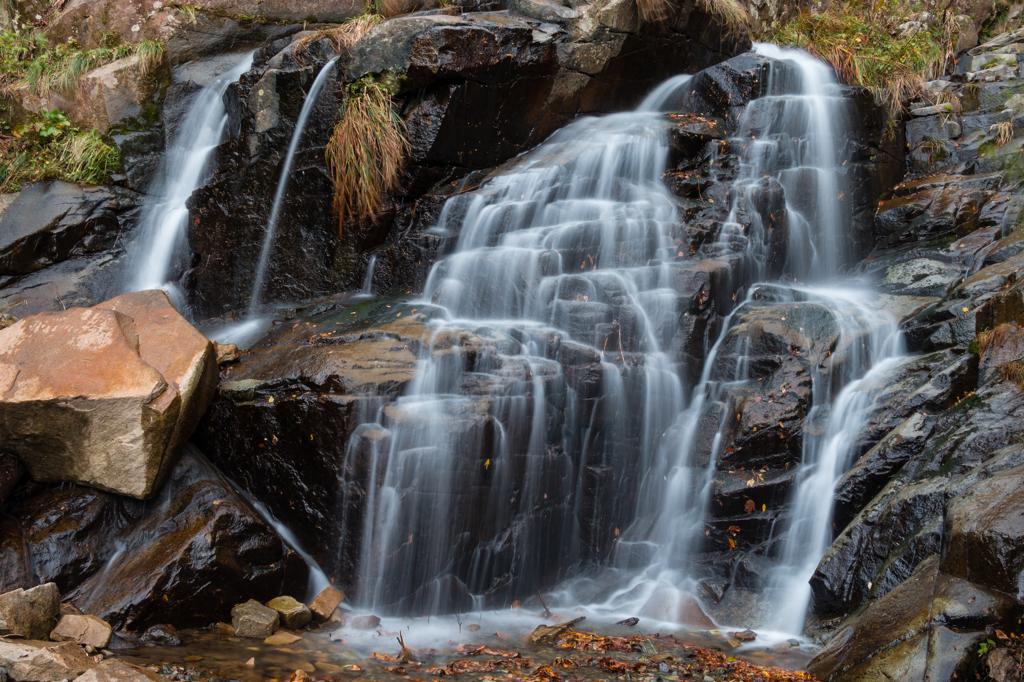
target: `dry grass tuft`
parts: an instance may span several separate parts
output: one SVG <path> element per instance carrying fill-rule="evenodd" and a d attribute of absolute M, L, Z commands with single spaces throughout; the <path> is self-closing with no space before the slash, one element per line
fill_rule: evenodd
<path fill-rule="evenodd" d="M 713 16 L 717 16 L 723 20 L 728 27 L 735 27 L 749 24 L 750 20 L 750 16 L 747 10 L 741 3 L 736 0 L 698 0 L 698 6 L 707 13 Z"/>
<path fill-rule="evenodd" d="M 636 0 L 637 8 L 640 17 L 643 22 L 654 24 L 667 22 L 675 14 L 674 9 L 668 0 Z"/>
<path fill-rule="evenodd" d="M 1014 382 L 1021 390 L 1024 390 L 1024 362 L 1019 360 L 1004 364 L 1000 368 L 1000 374 L 1005 380 Z"/>
<path fill-rule="evenodd" d="M 1021 328 L 1015 323 L 1003 323 L 993 329 L 984 331 L 976 336 L 976 343 L 980 354 L 984 355 L 989 347 L 1000 347 L 1005 345 L 1012 339 L 1021 335 Z"/>
<path fill-rule="evenodd" d="M 373 28 L 384 21 L 384 17 L 378 14 L 365 14 L 337 26 L 321 29 L 298 40 L 293 51 L 293 56 L 301 65 L 309 55 L 309 46 L 325 37 L 331 41 L 337 54 L 348 49 Z"/>
<path fill-rule="evenodd" d="M 994 124 L 989 127 L 989 133 L 995 137 L 995 142 L 998 147 L 1002 147 L 1014 138 L 1014 127 L 1012 119 Z"/>
<path fill-rule="evenodd" d="M 373 218 L 380 212 L 385 195 L 397 185 L 409 147 L 403 122 L 395 112 L 389 90 L 381 82 L 365 79 L 349 85 L 340 119 L 334 128 L 326 150 L 326 163 L 335 189 L 334 208 L 338 217 L 340 234 L 346 220 L 366 216 Z"/>

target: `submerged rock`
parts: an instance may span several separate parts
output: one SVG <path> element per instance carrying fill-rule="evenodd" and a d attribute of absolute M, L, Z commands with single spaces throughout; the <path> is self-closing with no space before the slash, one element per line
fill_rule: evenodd
<path fill-rule="evenodd" d="M 0 424 L 0 447 L 17 454 L 36 481 L 72 481 L 142 499 L 152 496 L 172 468 L 182 443 L 191 433 L 209 401 L 217 379 L 212 344 L 177 313 L 163 291 L 126 294 L 89 309 L 76 308 L 63 313 L 43 313 L 29 317 L 0 332 Z"/>

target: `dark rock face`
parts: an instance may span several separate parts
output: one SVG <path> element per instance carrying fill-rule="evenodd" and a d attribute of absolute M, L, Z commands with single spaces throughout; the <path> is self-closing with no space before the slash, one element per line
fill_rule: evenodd
<path fill-rule="evenodd" d="M 919 565 L 912 575 L 891 592 L 846 621 L 833 634 L 826 646 L 809 664 L 809 670 L 823 681 L 881 678 L 920 681 L 939 679 L 963 678 L 968 669 L 970 651 L 975 643 L 984 638 L 984 622 L 1002 623 L 1015 621 L 1016 603 L 1004 595 L 980 588 L 967 581 L 942 573 L 939 568 L 939 558 L 932 557 Z"/>
<path fill-rule="evenodd" d="M 1018 466 L 995 474 L 972 485 L 950 502 L 946 514 L 946 534 L 942 568 L 946 572 L 985 587 L 1003 591 L 1016 587 L 1015 597 L 1020 601 L 1024 590 L 1021 542 L 1024 537 L 1024 524 L 1021 517 L 1023 509 L 1019 498 L 1024 492 L 1022 488 L 1023 467 Z"/>
<path fill-rule="evenodd" d="M 254 595 L 265 600 L 285 592 L 304 593 L 308 572 L 306 564 L 225 484 L 202 457 L 192 452 L 184 454 L 157 499 L 144 502 L 83 487 L 63 488 L 26 483 L 16 493 L 0 528 L 4 542 L 0 543 L 0 589 L 7 590 L 53 581 L 69 601 L 88 613 L 102 617 L 118 629 L 140 631 L 158 622 L 190 627 L 226 619 L 232 605 Z"/>
<path fill-rule="evenodd" d="M 497 165 L 530 148 L 577 115 L 617 111 L 635 105 L 645 93 L 670 75 L 703 68 L 743 48 L 746 40 L 723 37 L 719 23 L 685 3 L 674 26 L 656 30 L 638 25 L 627 2 L 618 0 L 572 10 L 560 24 L 549 24 L 514 11 L 406 16 L 385 22 L 366 35 L 338 63 L 311 118 L 293 169 L 272 256 L 265 301 L 305 300 L 360 286 L 370 253 L 376 255 L 378 289 L 392 294 L 419 290 L 442 242 L 438 235 L 424 232 L 434 224 L 443 197 L 468 188 L 460 179 Z M 218 176 L 190 200 L 189 242 L 195 257 L 183 280 L 191 304 L 201 317 L 244 306 L 251 288 L 253 269 L 285 151 L 307 88 L 323 61 L 307 67 L 290 58 L 285 44 L 280 57 L 258 56 L 255 67 L 228 96 L 240 114 L 238 137 L 221 149 Z M 412 148 L 401 187 L 379 217 L 342 226 L 343 240 L 331 210 L 333 191 L 323 163 L 325 145 L 345 95 L 343 84 L 367 76 L 386 76 L 397 77 L 396 103 L 406 124 Z M 650 64 L 638 74 L 635 64 Z"/>
<path fill-rule="evenodd" d="M 62 310 L 76 305 L 88 307 L 119 293 L 124 256 L 123 241 L 137 219 L 140 196 L 121 187 L 85 186 L 57 181 L 47 181 L 29 185 L 19 193 L 12 204 L 0 214 L 0 310 L 22 317 L 43 311 Z"/>

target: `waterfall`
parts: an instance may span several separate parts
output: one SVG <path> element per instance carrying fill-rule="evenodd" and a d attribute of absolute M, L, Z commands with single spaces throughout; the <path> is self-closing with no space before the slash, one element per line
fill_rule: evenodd
<path fill-rule="evenodd" d="M 459 234 L 453 254 L 433 266 L 420 305 L 435 307 L 439 321 L 422 344 L 417 375 L 405 396 L 383 409 L 378 426 L 389 434 L 381 481 L 373 483 L 362 531 L 359 592 L 366 603 L 377 608 L 426 613 L 477 608 L 511 581 L 537 588 L 574 565 L 608 553 L 612 540 L 594 533 L 600 513 L 592 504 L 604 486 L 629 487 L 629 482 L 604 474 L 630 466 L 661 445 L 664 431 L 683 407 L 683 388 L 673 356 L 664 349 L 677 325 L 678 294 L 670 287 L 675 251 L 671 233 L 678 208 L 661 179 L 668 153 L 664 140 L 667 120 L 650 110 L 575 121 L 476 192 L 448 201 L 437 228 Z"/>
<path fill-rule="evenodd" d="M 336 57 L 326 63 L 315 79 L 307 94 L 293 133 L 281 171 L 256 270 L 250 301 L 247 312 L 248 317 L 255 318 L 258 314 L 267 270 L 286 189 L 290 180 L 291 167 L 309 117 L 318 102 L 320 93 L 330 72 L 338 58 Z"/>
<path fill-rule="evenodd" d="M 361 291 L 361 295 L 367 297 L 372 296 L 374 270 L 375 271 L 377 260 L 377 255 L 372 255 L 368 262 L 366 273 Z"/>
<path fill-rule="evenodd" d="M 141 234 L 129 250 L 130 261 L 133 265 L 128 290 L 166 289 L 181 310 L 183 300 L 171 280 L 177 276 L 177 261 L 182 258 L 188 213 L 186 202 L 193 192 L 207 182 L 215 151 L 221 142 L 228 118 L 223 101 L 224 94 L 230 84 L 235 82 L 250 68 L 254 53 L 249 52 L 234 66 L 197 94 L 184 119 L 174 140 L 167 149 L 162 181 L 159 185 L 159 200 L 148 203 L 140 220 Z"/>

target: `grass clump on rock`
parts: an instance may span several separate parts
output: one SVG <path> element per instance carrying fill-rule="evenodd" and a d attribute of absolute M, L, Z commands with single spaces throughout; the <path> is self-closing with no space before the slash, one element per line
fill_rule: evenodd
<path fill-rule="evenodd" d="M 74 182 L 103 183 L 109 174 L 120 167 L 120 158 L 117 149 L 106 143 L 96 131 L 79 129 L 71 126 L 64 114 L 55 110 L 31 117 L 28 122 L 13 129 L 6 125 L 0 135 L 0 193 L 17 191 L 22 183 L 51 179 L 62 179 Z"/>
<path fill-rule="evenodd" d="M 853 2 L 835 4 L 820 12 L 801 11 L 790 20 L 767 31 L 762 40 L 801 48 L 833 66 L 840 82 L 865 86 L 874 91 L 877 99 L 886 104 L 892 116 L 905 112 L 905 103 L 918 94 L 921 83 L 944 74 L 955 60 L 959 28 L 953 10 L 946 8 L 934 8 L 934 14 L 919 2 L 912 7 L 882 2 L 869 5 Z"/>
<path fill-rule="evenodd" d="M 334 187 L 334 208 L 338 218 L 340 235 L 346 220 L 368 216 L 372 219 L 380 212 L 385 195 L 397 185 L 409 147 L 404 123 L 395 110 L 389 85 L 368 76 L 346 86 L 346 96 L 325 151 L 326 164 Z"/>
<path fill-rule="evenodd" d="M 749 21 L 749 14 L 745 7 L 737 0 L 697 0 L 696 4 L 699 9 L 709 15 L 717 16 L 729 27 L 733 28 L 746 25 Z M 654 24 L 663 23 L 675 17 L 676 13 L 676 7 L 671 0 L 637 0 L 637 7 L 640 17 L 644 22 Z"/>
<path fill-rule="evenodd" d="M 300 38 L 296 43 L 293 53 L 294 57 L 301 63 L 309 53 L 309 47 L 319 40 L 326 38 L 330 40 L 336 52 L 341 53 L 352 46 L 370 30 L 384 21 L 384 17 L 378 14 L 364 14 L 339 25 L 320 29 Z"/>
<path fill-rule="evenodd" d="M 83 49 L 74 41 L 52 45 L 42 33 L 5 30 L 0 33 L 0 93 L 13 98 L 23 86 L 34 96 L 46 97 L 55 92 L 69 97 L 76 93 L 82 77 L 91 70 L 126 57 L 137 56 L 140 75 L 145 78 L 163 62 L 164 44 L 147 39 L 135 44 L 123 43 L 92 49 Z M 113 43 L 114 37 L 109 37 L 109 42 Z"/>

